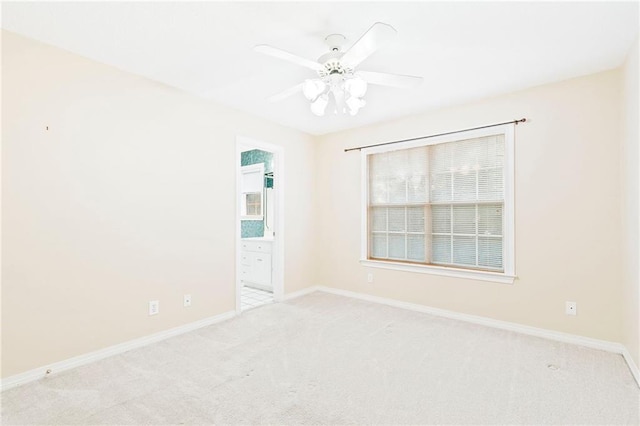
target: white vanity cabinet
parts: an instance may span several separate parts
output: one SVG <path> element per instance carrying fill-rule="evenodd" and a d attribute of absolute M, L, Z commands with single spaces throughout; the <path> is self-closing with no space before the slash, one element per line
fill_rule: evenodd
<path fill-rule="evenodd" d="M 241 279 L 245 285 L 269 291 L 273 291 L 272 278 L 272 241 L 259 239 L 244 239 L 240 241 L 242 245 L 241 256 Z"/>

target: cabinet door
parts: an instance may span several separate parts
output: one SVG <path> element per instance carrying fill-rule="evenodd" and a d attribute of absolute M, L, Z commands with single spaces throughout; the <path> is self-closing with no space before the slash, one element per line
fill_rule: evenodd
<path fill-rule="evenodd" d="M 252 281 L 258 284 L 267 285 L 271 285 L 271 276 L 272 272 L 271 261 L 271 255 L 263 253 L 253 253 L 254 257 L 252 262 L 253 270 L 251 275 Z"/>
<path fill-rule="evenodd" d="M 255 266 L 256 262 L 255 257 L 257 253 L 246 251 L 241 251 L 241 280 L 245 282 L 255 282 L 256 278 L 256 268 Z"/>

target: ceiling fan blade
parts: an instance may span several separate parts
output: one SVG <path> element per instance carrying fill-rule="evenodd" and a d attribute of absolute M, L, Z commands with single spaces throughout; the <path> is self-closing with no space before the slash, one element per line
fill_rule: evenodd
<path fill-rule="evenodd" d="M 397 34 L 397 32 L 392 26 L 380 22 L 376 22 L 361 36 L 359 40 L 354 43 L 345 53 L 340 60 L 342 64 L 348 67 L 354 68 L 374 52 L 387 41 Z"/>
<path fill-rule="evenodd" d="M 299 83 L 301 84 L 296 85 L 285 90 L 266 99 L 270 102 L 277 102 L 290 96 L 302 90 L 303 83 Z"/>
<path fill-rule="evenodd" d="M 261 53 L 291 62 L 295 64 L 303 66 L 311 69 L 317 71 L 321 70 L 324 67 L 319 63 L 296 55 L 275 47 L 267 45 L 258 45 L 254 47 L 254 51 Z"/>
<path fill-rule="evenodd" d="M 423 80 L 423 77 L 404 75 L 392 74 L 379 72 L 363 71 L 359 71 L 355 74 L 368 83 L 399 88 L 411 88 L 420 85 Z"/>

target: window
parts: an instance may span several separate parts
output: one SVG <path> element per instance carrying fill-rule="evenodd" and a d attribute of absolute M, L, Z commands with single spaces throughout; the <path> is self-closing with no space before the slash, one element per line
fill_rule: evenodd
<path fill-rule="evenodd" d="M 513 126 L 509 125 L 404 143 L 363 149 L 363 263 L 369 266 L 382 267 L 511 283 L 514 277 L 513 250 Z"/>
<path fill-rule="evenodd" d="M 262 216 L 262 202 L 261 198 L 262 192 L 255 192 L 253 193 L 245 193 L 245 200 L 246 207 L 245 216 Z"/>

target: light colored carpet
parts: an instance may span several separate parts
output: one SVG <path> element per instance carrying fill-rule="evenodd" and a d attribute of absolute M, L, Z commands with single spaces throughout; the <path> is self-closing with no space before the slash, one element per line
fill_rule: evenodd
<path fill-rule="evenodd" d="M 243 313 L 240 317 L 6 391 L 2 395 L 2 424 L 263 424 L 640 424 L 640 392 L 621 356 L 609 353 L 318 292 L 288 302 L 263 306 Z M 549 363 L 560 367 L 556 370 L 548 368 Z"/>

